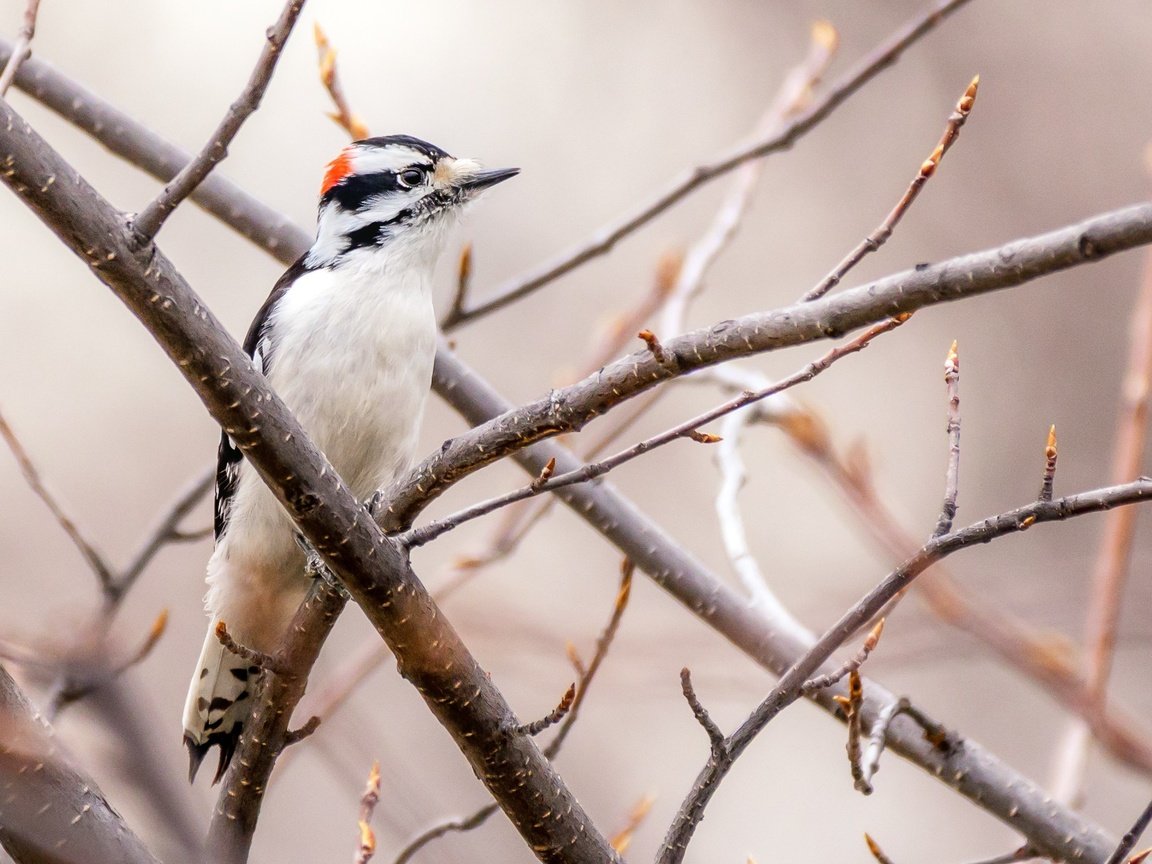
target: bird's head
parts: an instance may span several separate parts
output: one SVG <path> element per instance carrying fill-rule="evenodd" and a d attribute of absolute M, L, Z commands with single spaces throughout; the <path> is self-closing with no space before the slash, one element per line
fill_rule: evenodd
<path fill-rule="evenodd" d="M 363 139 L 344 148 L 328 166 L 322 182 L 316 241 L 309 254 L 309 264 L 315 266 L 334 265 L 386 247 L 403 254 L 435 259 L 449 218 L 490 186 L 516 175 L 519 169 L 484 170 L 476 160 L 454 157 L 434 145 L 409 136 L 396 135 Z"/>

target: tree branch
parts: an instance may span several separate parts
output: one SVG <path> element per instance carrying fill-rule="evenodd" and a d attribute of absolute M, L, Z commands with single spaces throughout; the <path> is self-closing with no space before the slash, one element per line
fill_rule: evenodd
<path fill-rule="evenodd" d="M 153 856 L 111 806 L 93 779 L 72 766 L 61 751 L 50 728 L 43 723 L 7 671 L 0 665 L 0 787 L 6 790 L 0 822 L 0 843 L 17 864 L 158 864 Z"/>
<path fill-rule="evenodd" d="M 229 146 L 245 121 L 259 106 L 284 46 L 303 7 L 305 0 L 288 0 L 278 19 L 266 32 L 266 41 L 256 65 L 243 91 L 231 106 L 202 150 L 180 170 L 176 176 L 132 223 L 141 243 L 151 240 L 178 205 L 193 192 L 219 162 L 226 158 Z"/>
<path fill-rule="evenodd" d="M 838 264 L 817 286 L 804 295 L 803 300 L 808 301 L 817 299 L 839 284 L 845 275 L 857 265 L 867 255 L 876 251 L 888 241 L 897 226 L 929 180 L 935 173 L 946 152 L 956 140 L 974 105 L 980 79 L 977 74 L 972 80 L 948 119 L 945 130 L 935 149 L 922 164 L 917 174 L 901 198 L 876 230 L 869 235 Z"/>

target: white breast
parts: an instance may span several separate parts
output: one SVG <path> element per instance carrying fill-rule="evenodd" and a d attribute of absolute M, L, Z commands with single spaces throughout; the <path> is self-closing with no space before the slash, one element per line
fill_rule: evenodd
<path fill-rule="evenodd" d="M 421 268 L 388 268 L 366 258 L 365 264 L 350 263 L 335 270 L 321 269 L 304 275 L 288 290 L 272 314 L 269 333 L 273 348 L 268 380 L 356 495 L 364 498 L 406 468 L 414 452 L 425 401 L 429 389 L 435 341 L 435 323 L 431 300 L 430 275 Z"/>
<path fill-rule="evenodd" d="M 298 278 L 279 301 L 269 321 L 268 380 L 355 495 L 364 500 L 407 468 L 414 454 L 431 377 L 436 328 L 431 299 L 431 269 L 378 254 L 363 254 L 335 269 L 317 269 Z M 208 565 L 207 611 L 227 623 L 239 640 L 261 650 L 273 650 L 308 586 L 303 571 L 304 560 L 289 517 L 247 462 L 242 462 L 227 529 Z"/>

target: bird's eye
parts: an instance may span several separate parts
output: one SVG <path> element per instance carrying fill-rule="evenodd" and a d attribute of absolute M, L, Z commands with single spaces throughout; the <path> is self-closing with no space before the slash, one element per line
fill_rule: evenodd
<path fill-rule="evenodd" d="M 405 188 L 412 188 L 421 184 L 424 179 L 424 171 L 414 168 L 405 170 L 398 175 L 399 184 Z"/>

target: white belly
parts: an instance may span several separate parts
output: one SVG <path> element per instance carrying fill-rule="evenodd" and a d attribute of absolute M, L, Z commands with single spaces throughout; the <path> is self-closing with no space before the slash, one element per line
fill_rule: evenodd
<path fill-rule="evenodd" d="M 282 298 L 270 321 L 271 347 L 268 380 L 357 498 L 365 499 L 407 469 L 413 457 L 430 382 L 435 345 L 435 322 L 427 279 L 419 275 L 395 280 L 385 268 L 347 268 L 335 274 L 323 269 L 302 276 Z M 294 527 L 279 503 L 248 464 L 243 462 L 227 530 L 208 565 L 208 611 L 227 624 L 239 640 L 261 650 L 273 650 L 308 586 L 303 574 L 304 556 L 296 544 Z"/>

